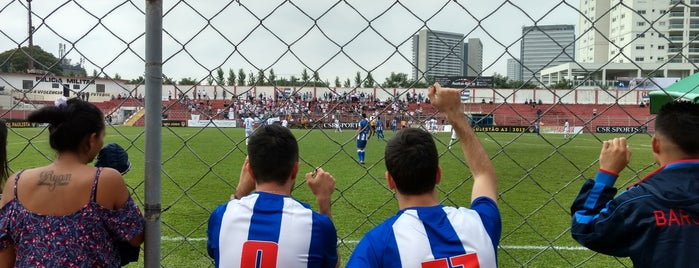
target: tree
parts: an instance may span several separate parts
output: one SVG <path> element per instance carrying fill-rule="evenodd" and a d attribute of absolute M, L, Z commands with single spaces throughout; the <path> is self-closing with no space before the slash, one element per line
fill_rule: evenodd
<path fill-rule="evenodd" d="M 310 78 L 308 73 L 306 69 L 303 69 L 301 76 L 301 80 L 303 81 L 304 85 L 307 85 L 309 81 Z"/>
<path fill-rule="evenodd" d="M 217 83 L 217 85 L 221 86 L 225 85 L 224 75 L 224 71 L 220 68 L 218 68 L 215 82 Z"/>
<path fill-rule="evenodd" d="M 371 77 L 371 73 L 368 73 L 364 81 L 363 87 L 364 86 L 366 88 L 370 88 L 374 87 L 374 81 L 372 75 Z"/>
<path fill-rule="evenodd" d="M 16 48 L 0 53 L 0 72 L 17 73 L 28 73 L 30 54 L 35 69 L 44 70 L 57 75 L 63 75 L 63 69 L 60 60 L 50 53 L 45 51 L 40 46 L 32 46 L 31 49 L 27 47 Z"/>
<path fill-rule="evenodd" d="M 171 85 L 175 85 L 176 83 L 173 78 L 167 77 L 165 76 L 163 80 L 163 84 Z"/>
<path fill-rule="evenodd" d="M 268 78 L 270 86 L 271 85 L 276 85 L 276 76 L 273 69 L 270 69 Z"/>
<path fill-rule="evenodd" d="M 493 86 L 496 88 L 511 88 L 511 86 L 507 78 L 508 77 L 503 77 L 501 74 L 497 73 L 496 72 L 493 76 Z"/>
<path fill-rule="evenodd" d="M 356 74 L 355 79 L 355 87 L 360 87 L 362 82 L 361 75 L 362 74 L 358 71 Z"/>
<path fill-rule="evenodd" d="M 254 73 L 251 71 L 249 74 L 248 84 L 246 85 L 251 86 L 255 85 L 256 79 Z"/>
<path fill-rule="evenodd" d="M 196 85 L 198 84 L 198 80 L 196 78 L 192 78 L 188 77 L 187 78 L 183 78 L 177 83 L 180 85 Z"/>
<path fill-rule="evenodd" d="M 234 70 L 231 68 L 230 67 L 227 81 L 227 85 L 229 86 L 233 86 L 235 85 L 236 77 Z"/>
<path fill-rule="evenodd" d="M 207 78 L 207 81 L 208 85 L 213 85 L 214 79 L 210 74 Z"/>
<path fill-rule="evenodd" d="M 318 71 L 313 71 L 313 80 L 317 83 L 313 83 L 316 84 L 322 80 L 320 79 Z"/>
<path fill-rule="evenodd" d="M 349 78 L 347 78 L 344 83 L 343 86 L 348 88 L 351 87 L 351 82 Z"/>
<path fill-rule="evenodd" d="M 115 80 L 121 80 L 121 76 L 117 73 L 116 73 L 113 78 Z"/>
<path fill-rule="evenodd" d="M 143 76 L 139 76 L 137 79 L 133 79 L 128 82 L 128 84 L 136 84 L 136 85 L 140 84 L 144 84 L 145 81 Z"/>
<path fill-rule="evenodd" d="M 384 83 L 381 85 L 384 87 L 409 87 L 411 83 L 408 79 L 408 75 L 404 73 L 397 73 L 391 72 L 391 74 L 386 78 Z"/>
<path fill-rule="evenodd" d="M 92 79 L 93 78 L 98 78 L 99 76 L 98 72 L 96 71 L 98 70 L 93 69 Z"/>
<path fill-rule="evenodd" d="M 341 87 L 341 83 L 339 77 L 340 76 L 336 76 L 334 84 L 335 84 L 335 87 Z"/>
<path fill-rule="evenodd" d="M 240 86 L 244 86 L 245 84 L 246 79 L 246 75 L 243 69 L 241 67 L 238 72 L 238 85 Z"/>
<path fill-rule="evenodd" d="M 258 72 L 258 76 L 256 81 L 256 85 L 258 86 L 262 86 L 266 85 L 265 80 L 264 82 L 265 74 L 263 69 L 260 69 Z"/>
<path fill-rule="evenodd" d="M 298 82 L 298 78 L 293 75 L 290 77 L 290 81 L 291 85 L 289 86 L 296 86 Z"/>
<path fill-rule="evenodd" d="M 555 89 L 571 89 L 572 87 L 572 83 L 571 81 L 564 78 L 563 78 L 555 84 L 551 85 L 550 88 Z"/>

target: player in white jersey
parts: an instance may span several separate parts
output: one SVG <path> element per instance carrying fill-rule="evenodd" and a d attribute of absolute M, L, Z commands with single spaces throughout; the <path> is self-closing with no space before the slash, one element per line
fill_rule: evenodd
<path fill-rule="evenodd" d="M 335 118 L 334 120 L 334 124 L 335 132 L 342 132 L 341 126 L 340 122 L 338 118 Z"/>
<path fill-rule="evenodd" d="M 305 175 L 306 182 L 318 201 L 318 212 L 311 210 L 309 205 L 299 202 L 290 196 L 299 169 L 297 141 L 288 128 L 275 124 L 259 127 L 250 138 L 248 155 L 242 167 L 239 182 L 235 193 L 230 201 L 217 207 L 210 216 L 207 231 L 207 252 L 214 259 L 215 267 L 292 267 L 336 267 L 338 263 L 336 230 L 331 220 L 331 195 L 334 190 L 335 180 L 331 175 L 320 168 Z M 255 194 L 249 194 L 255 189 Z"/>
<path fill-rule="evenodd" d="M 450 142 L 449 141 L 448 148 L 446 149 L 450 150 L 453 144 L 456 142 L 457 138 L 458 138 L 454 129 L 453 126 L 452 126 Z"/>
<path fill-rule="evenodd" d="M 570 126 L 568 120 L 566 120 L 564 124 L 564 139 L 568 139 L 569 137 L 570 130 Z"/>
<path fill-rule="evenodd" d="M 439 157 L 432 135 L 421 128 L 407 128 L 398 132 L 386 145 L 385 160 L 387 169 L 386 178 L 388 187 L 394 190 L 400 210 L 396 215 L 388 219 L 367 233 L 361 240 L 352 254 L 346 267 L 350 268 L 393 267 L 411 268 L 428 267 L 497 267 L 497 249 L 502 229 L 500 214 L 496 204 L 497 194 L 497 181 L 494 168 L 485 150 L 472 129 L 463 113 L 463 107 L 460 102 L 460 89 L 441 88 L 438 83 L 428 90 L 432 105 L 444 113 L 456 132 L 474 182 L 471 199 L 471 208 L 441 206 L 435 187 L 440 182 L 442 173 L 438 163 Z"/>
<path fill-rule="evenodd" d="M 253 133 L 256 120 L 254 118 L 253 120 L 252 114 L 249 114 L 244 120 L 245 131 L 246 141 L 246 145 L 248 145 L 248 140 L 249 136 Z"/>

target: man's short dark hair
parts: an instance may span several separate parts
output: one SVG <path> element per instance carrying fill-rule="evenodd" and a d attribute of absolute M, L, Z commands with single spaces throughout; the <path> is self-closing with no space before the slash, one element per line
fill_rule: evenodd
<path fill-rule="evenodd" d="M 253 134 L 249 137 L 248 148 L 248 155 L 250 164 L 257 183 L 275 182 L 281 185 L 285 184 L 291 173 L 296 162 L 298 162 L 298 143 L 290 130 L 279 125 L 266 125 L 256 129 Z"/>
<path fill-rule="evenodd" d="M 402 194 L 409 195 L 415 195 L 427 193 L 433 191 L 436 184 L 436 180 L 438 165 L 438 155 L 435 143 L 431 135 L 427 132 L 418 128 L 408 128 L 400 130 L 387 144 L 385 151 L 385 161 L 387 170 L 394 180 L 398 191 Z"/>
<path fill-rule="evenodd" d="M 699 104 L 681 101 L 679 102 L 672 102 L 665 105 L 661 108 L 655 120 L 655 132 L 666 137 L 672 142 L 681 150 L 686 154 L 693 156 L 699 155 L 699 139 L 696 138 L 699 133 Z"/>

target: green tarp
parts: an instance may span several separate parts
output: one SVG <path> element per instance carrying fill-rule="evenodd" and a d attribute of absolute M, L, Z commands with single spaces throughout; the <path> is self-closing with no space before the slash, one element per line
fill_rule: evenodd
<path fill-rule="evenodd" d="M 651 114 L 657 114 L 661 107 L 667 103 L 672 101 L 679 100 L 691 101 L 692 102 L 699 103 L 699 73 L 694 73 L 696 74 L 687 77 L 669 86 L 663 90 L 658 90 L 649 92 L 650 104 L 650 110 Z"/>

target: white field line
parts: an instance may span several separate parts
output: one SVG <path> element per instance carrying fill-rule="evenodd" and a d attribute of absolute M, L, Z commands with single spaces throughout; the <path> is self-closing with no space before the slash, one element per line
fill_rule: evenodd
<path fill-rule="evenodd" d="M 571 251 L 588 250 L 587 248 L 578 246 L 546 246 L 524 245 L 500 245 L 499 247 L 504 249 L 523 250 L 542 250 L 551 249 Z M 184 241 L 185 239 L 188 241 L 205 241 L 208 239 L 201 237 L 196 237 L 190 238 L 180 237 L 164 236 L 160 238 L 163 241 Z M 356 244 L 360 241 L 356 240 L 344 240 L 343 243 L 348 244 Z"/>

